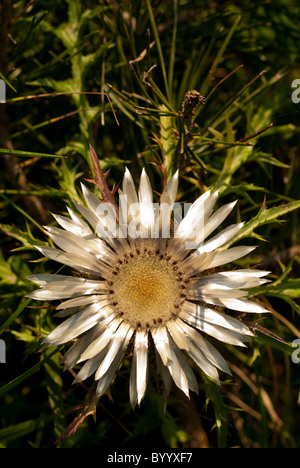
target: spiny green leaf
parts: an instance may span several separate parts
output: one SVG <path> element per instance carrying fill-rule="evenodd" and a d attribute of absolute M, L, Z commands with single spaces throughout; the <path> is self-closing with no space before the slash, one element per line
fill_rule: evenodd
<path fill-rule="evenodd" d="M 174 158 L 175 152 L 177 145 L 177 141 L 174 136 L 174 131 L 173 118 L 169 116 L 161 115 L 160 118 L 160 138 L 164 160 L 164 166 L 167 172 L 168 179 L 174 174 Z M 167 110 L 165 106 L 161 106 L 161 111 Z"/>
<path fill-rule="evenodd" d="M 220 389 L 217 384 L 210 379 L 210 378 L 203 374 L 203 379 L 205 384 L 206 400 L 206 407 L 210 403 L 212 404 L 215 416 L 215 425 L 217 430 L 218 440 L 218 448 L 226 448 L 227 444 L 228 427 L 227 420 L 227 407 L 224 402 Z"/>
<path fill-rule="evenodd" d="M 38 239 L 35 239 L 29 229 L 27 233 L 23 232 L 18 228 L 10 225 L 0 223 L 0 228 L 5 234 L 14 238 L 21 242 L 23 246 L 22 249 L 30 249 L 35 250 L 34 245 L 43 245 L 45 246 L 49 244 Z M 13 250 L 20 250 L 21 248 L 19 247 L 15 249 Z"/>
<path fill-rule="evenodd" d="M 281 221 L 277 218 L 279 218 L 286 215 L 291 212 L 300 208 L 300 200 L 299 200 L 288 203 L 270 208 L 262 207 L 258 214 L 243 226 L 237 235 L 232 238 L 229 242 L 222 246 L 222 250 L 226 249 L 232 244 L 246 237 L 252 237 L 255 235 L 254 230 L 266 224 L 272 223 Z"/>
<path fill-rule="evenodd" d="M 58 158 L 62 159 L 65 157 L 62 155 L 52 154 L 38 153 L 29 151 L 15 150 L 11 150 L 4 148 L 0 148 L 0 154 L 11 154 L 20 157 L 28 157 L 37 158 L 35 157 L 42 158 Z"/>
<path fill-rule="evenodd" d="M 3 282 L 6 284 L 15 284 L 17 277 L 13 270 L 12 271 L 11 262 L 7 261 L 4 257 L 1 250 L 0 251 L 0 273 L 1 283 Z"/>
<path fill-rule="evenodd" d="M 250 161 L 255 161 L 259 163 L 266 163 L 274 165 L 278 167 L 287 168 L 289 168 L 289 165 L 284 163 L 280 161 L 276 158 L 270 154 L 265 153 L 261 152 L 256 152 L 247 160 Z"/>

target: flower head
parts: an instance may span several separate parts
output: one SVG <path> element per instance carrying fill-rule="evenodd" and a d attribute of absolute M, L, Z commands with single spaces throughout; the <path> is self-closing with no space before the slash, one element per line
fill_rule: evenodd
<path fill-rule="evenodd" d="M 222 250 L 222 246 L 240 230 L 242 223 L 234 224 L 211 236 L 233 209 L 236 203 L 229 203 L 212 212 L 219 193 L 208 190 L 193 203 L 183 217 L 179 216 L 180 210 L 175 201 L 178 183 L 178 172 L 170 179 L 161 196 L 159 204 L 153 203 L 152 188 L 146 172 L 142 171 L 138 194 L 130 172 L 126 170 L 119 196 L 119 212 L 111 205 L 105 204 L 83 185 L 82 190 L 87 206 L 74 202 L 80 216 L 68 207 L 70 218 L 54 215 L 61 228 L 47 227 L 48 234 L 59 248 L 37 247 L 44 256 L 68 266 L 82 273 L 80 277 L 51 274 L 42 274 L 28 278 L 41 287 L 28 296 L 38 300 L 65 300 L 57 306 L 57 316 L 68 317 L 45 338 L 45 346 L 53 346 L 75 341 L 64 356 L 65 369 L 69 369 L 84 362 L 74 381 L 82 381 L 94 374 L 97 382 L 97 397 L 105 393 L 128 350 L 133 351 L 129 390 L 132 407 L 140 403 L 145 394 L 147 383 L 149 344 L 153 342 L 157 368 L 168 392 L 172 381 L 188 396 L 190 390 L 197 392 L 197 381 L 189 362 L 193 361 L 209 377 L 219 382 L 219 371 L 230 373 L 229 367 L 220 353 L 208 340 L 207 336 L 232 345 L 244 346 L 253 332 L 240 320 L 222 313 L 223 308 L 245 313 L 257 313 L 268 312 L 261 305 L 247 299 L 248 289 L 267 282 L 263 277 L 269 273 L 255 269 L 216 272 L 215 268 L 247 255 L 254 247 L 240 246 Z"/>

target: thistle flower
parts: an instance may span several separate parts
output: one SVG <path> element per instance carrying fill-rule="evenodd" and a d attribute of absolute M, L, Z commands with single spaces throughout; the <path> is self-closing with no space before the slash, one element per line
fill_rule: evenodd
<path fill-rule="evenodd" d="M 47 232 L 58 248 L 36 247 L 44 256 L 82 272 L 81 278 L 50 273 L 28 277 L 41 288 L 28 295 L 35 300 L 65 300 L 57 306 L 57 316 L 68 318 L 54 329 L 45 339 L 44 346 L 55 346 L 75 340 L 63 358 L 65 368 L 70 369 L 83 362 L 74 382 L 82 381 L 93 375 L 97 382 L 96 393 L 98 397 L 105 393 L 118 369 L 128 352 L 133 352 L 129 388 L 130 400 L 133 407 L 140 404 L 146 392 L 150 343 L 154 350 L 157 369 L 168 394 L 172 380 L 188 397 L 190 390 L 197 392 L 198 384 L 192 368 L 194 364 L 219 384 L 219 371 L 230 374 L 230 369 L 220 353 L 208 340 L 209 335 L 222 342 L 243 347 L 253 334 L 242 321 L 223 312 L 224 308 L 244 313 L 259 313 L 268 312 L 261 305 L 246 298 L 248 289 L 266 283 L 264 277 L 268 272 L 255 269 L 242 269 L 216 272 L 215 268 L 236 260 L 250 253 L 255 247 L 240 246 L 221 251 L 222 246 L 240 230 L 242 223 L 231 225 L 212 237 L 213 233 L 234 208 L 236 202 L 227 204 L 212 212 L 219 193 L 208 190 L 192 204 L 184 217 L 171 228 L 178 185 L 178 172 L 170 179 L 161 196 L 159 205 L 154 204 L 151 185 L 145 170 L 142 171 L 138 195 L 130 172 L 126 169 L 120 194 L 119 213 L 111 205 L 105 204 L 82 184 L 86 206 L 74 201 L 76 208 L 82 217 L 68 208 L 70 217 L 53 215 L 60 227 L 47 227 Z"/>

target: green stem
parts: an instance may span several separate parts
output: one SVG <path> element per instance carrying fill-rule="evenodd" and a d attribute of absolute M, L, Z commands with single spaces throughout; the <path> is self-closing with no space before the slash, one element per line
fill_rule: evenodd
<path fill-rule="evenodd" d="M 169 89 L 166 71 L 164 59 L 163 55 L 160 41 L 157 29 L 153 12 L 151 5 L 151 1 L 150 0 L 146 0 L 147 6 L 148 11 L 151 24 L 153 31 L 154 36 L 158 51 L 158 53 L 162 70 L 163 77 L 168 100 L 170 100 Z"/>
<path fill-rule="evenodd" d="M 168 75 L 168 84 L 171 96 L 172 96 L 172 86 L 173 82 L 174 66 L 175 61 L 176 43 L 177 30 L 178 12 L 178 0 L 174 0 L 173 3 L 174 18 L 174 22 L 172 38 L 170 56 Z"/>

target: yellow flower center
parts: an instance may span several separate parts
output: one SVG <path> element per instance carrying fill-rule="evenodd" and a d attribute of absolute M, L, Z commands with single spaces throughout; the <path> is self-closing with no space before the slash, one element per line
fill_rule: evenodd
<path fill-rule="evenodd" d="M 119 314 L 134 327 L 151 328 L 158 326 L 176 316 L 181 303 L 185 300 L 184 291 L 185 287 L 182 274 L 179 270 L 176 262 L 169 262 L 166 258 L 152 252 L 148 251 L 142 254 L 133 254 L 122 261 L 108 282 L 109 288 L 108 292 L 115 311 Z"/>

